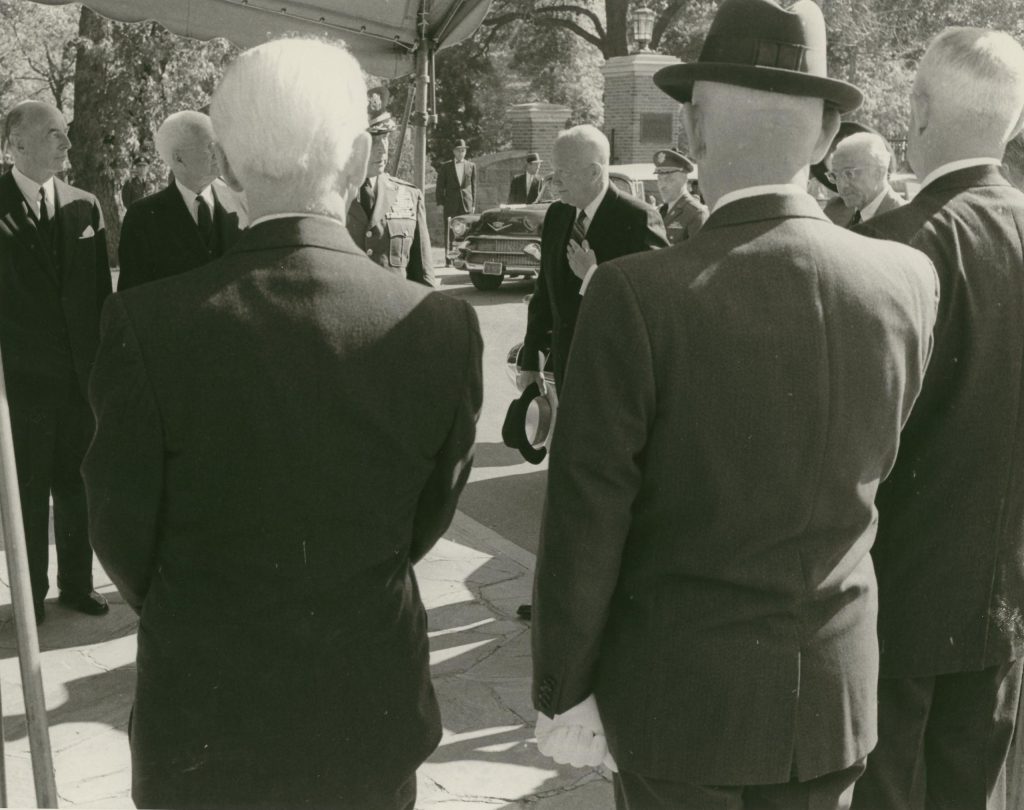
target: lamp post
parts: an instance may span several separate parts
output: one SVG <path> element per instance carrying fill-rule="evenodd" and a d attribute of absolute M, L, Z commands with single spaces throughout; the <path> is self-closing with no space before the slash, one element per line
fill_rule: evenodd
<path fill-rule="evenodd" d="M 648 53 L 652 51 L 649 46 L 651 39 L 656 12 L 646 6 L 642 6 L 633 10 L 631 17 L 632 36 L 637 53 Z"/>

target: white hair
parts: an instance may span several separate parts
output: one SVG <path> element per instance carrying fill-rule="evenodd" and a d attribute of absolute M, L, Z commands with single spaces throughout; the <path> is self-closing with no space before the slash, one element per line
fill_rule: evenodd
<path fill-rule="evenodd" d="M 554 144 L 554 149 L 560 149 L 563 154 L 572 154 L 579 163 L 596 163 L 607 168 L 610 162 L 610 145 L 606 136 L 595 126 L 587 124 L 583 124 L 564 130 L 557 135 Z"/>
<path fill-rule="evenodd" d="M 357 61 L 340 44 L 310 39 L 292 38 L 272 41 L 243 52 L 227 70 L 214 95 L 210 109 L 216 134 L 233 172 L 245 187 L 254 179 L 284 183 L 293 188 L 307 188 L 313 198 L 330 179 L 333 173 L 347 163 L 355 137 L 367 128 L 366 85 Z"/>
<path fill-rule="evenodd" d="M 958 118 L 973 131 L 1000 133 L 1003 143 L 1014 134 L 1024 111 L 1024 50 L 1009 34 L 980 28 L 952 27 L 943 31 L 929 45 L 921 61 L 915 83 L 914 93 L 924 92 L 931 104 L 946 112 L 955 111 Z"/>
<path fill-rule="evenodd" d="M 167 117 L 157 130 L 154 136 L 154 145 L 163 162 L 169 166 L 172 165 L 174 151 L 183 145 L 190 143 L 199 138 L 203 138 L 209 141 L 213 141 L 213 127 L 209 116 L 197 111 L 188 110 L 174 113 Z"/>
<path fill-rule="evenodd" d="M 880 134 L 868 132 L 851 134 L 840 141 L 832 157 L 832 161 L 841 155 L 859 154 L 867 156 L 870 163 L 879 167 L 888 169 L 892 158 L 887 142 Z"/>

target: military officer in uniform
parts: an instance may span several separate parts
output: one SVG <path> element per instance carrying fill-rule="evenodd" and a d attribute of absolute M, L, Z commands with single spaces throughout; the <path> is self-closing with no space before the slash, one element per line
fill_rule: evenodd
<path fill-rule="evenodd" d="M 366 180 L 348 210 L 346 226 L 357 246 L 382 267 L 416 282 L 432 287 L 436 286 L 431 257 L 431 248 L 423 198 L 420 190 L 411 184 L 391 176 L 386 171 L 389 149 L 389 137 L 395 126 L 393 119 L 389 115 L 377 117 L 367 129 L 373 138 Z"/>
<path fill-rule="evenodd" d="M 670 244 L 674 245 L 693 237 L 708 218 L 710 212 L 706 206 L 688 192 L 688 174 L 694 170 L 694 163 L 679 151 L 672 149 L 664 149 L 655 153 L 653 158 L 656 178 L 663 203 L 658 209 L 664 223 Z"/>

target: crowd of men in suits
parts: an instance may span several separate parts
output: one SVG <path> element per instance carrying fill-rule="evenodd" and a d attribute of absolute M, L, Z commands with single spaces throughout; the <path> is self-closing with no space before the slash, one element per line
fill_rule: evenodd
<path fill-rule="evenodd" d="M 1008 143 L 1024 126 L 1024 50 L 1009 35 L 977 28 L 948 28 L 927 47 L 913 87 L 907 156 L 923 188 L 907 205 L 891 194 L 886 143 L 869 131 L 840 136 L 840 117 L 862 104 L 861 90 L 826 75 L 826 23 L 812 1 L 723 0 L 698 60 L 661 69 L 654 83 L 682 105 L 691 157 L 666 149 L 653 157 L 666 205 L 662 212 L 609 184 L 609 140 L 591 125 L 568 128 L 555 139 L 540 271 L 524 338 L 524 383 L 540 383 L 541 358 L 550 351 L 559 398 L 535 581 L 532 634 L 537 746 L 557 762 L 611 769 L 617 808 L 1001 809 L 1006 803 L 1005 771 L 1022 689 L 1024 624 L 1024 196 L 999 170 Z M 133 798 L 139 807 L 331 806 L 359 810 L 412 810 L 416 769 L 439 743 L 442 722 L 430 678 L 425 614 L 413 568 L 446 530 L 469 473 L 482 392 L 482 335 L 470 304 L 434 292 L 420 191 L 386 173 L 391 128 L 384 95 L 367 90 L 358 63 L 339 45 L 287 38 L 246 50 L 226 71 L 206 115 L 179 112 L 161 125 L 155 144 L 174 176 L 167 188 L 130 206 L 121 241 L 122 284 L 114 295 L 97 199 L 57 179 L 69 146 L 65 121 L 53 106 L 25 101 L 8 113 L 2 134 L 16 167 L 0 180 L 0 329 L 37 621 L 45 618 L 48 498 L 53 497 L 60 602 L 89 614 L 108 609 L 92 588 L 92 549 L 140 621 L 131 739 Z M 437 195 L 446 217 L 472 209 L 477 175 L 460 142 L 438 177 Z M 839 227 L 806 191 L 812 167 L 823 162 L 850 217 Z M 538 155 L 530 155 L 509 196 L 539 195 Z M 696 160 L 706 209 L 682 195 Z"/>

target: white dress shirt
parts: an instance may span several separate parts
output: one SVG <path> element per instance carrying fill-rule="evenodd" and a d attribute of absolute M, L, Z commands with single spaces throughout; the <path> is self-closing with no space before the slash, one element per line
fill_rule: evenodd
<path fill-rule="evenodd" d="M 597 210 L 608 192 L 610 182 L 606 181 L 602 189 L 595 197 L 583 210 L 586 215 L 586 226 L 584 230 L 584 236 L 589 229 Z M 595 263 L 589 267 L 582 281 L 579 293 L 580 297 L 584 295 L 595 270 L 598 265 Z M 579 209 L 576 209 L 574 220 L 579 217 Z"/>
<path fill-rule="evenodd" d="M 201 192 L 196 192 L 188 188 L 175 178 L 175 183 L 189 211 L 194 222 L 198 225 L 198 204 L 196 197 L 201 196 L 209 207 L 211 217 L 213 216 L 215 199 L 211 185 L 206 186 Z"/>
<path fill-rule="evenodd" d="M 52 221 L 55 214 L 55 185 L 52 177 L 42 184 L 37 183 L 22 172 L 15 166 L 11 172 L 17 186 L 28 203 L 34 216 L 39 219 L 41 214 L 40 205 L 40 189 L 45 190 L 48 217 Z"/>
<path fill-rule="evenodd" d="M 861 223 L 874 217 L 884 198 L 888 189 L 887 184 L 880 193 L 867 205 L 860 209 Z"/>
<path fill-rule="evenodd" d="M 464 161 L 454 161 L 454 166 L 456 173 L 459 185 L 461 186 L 463 182 L 464 176 Z"/>

